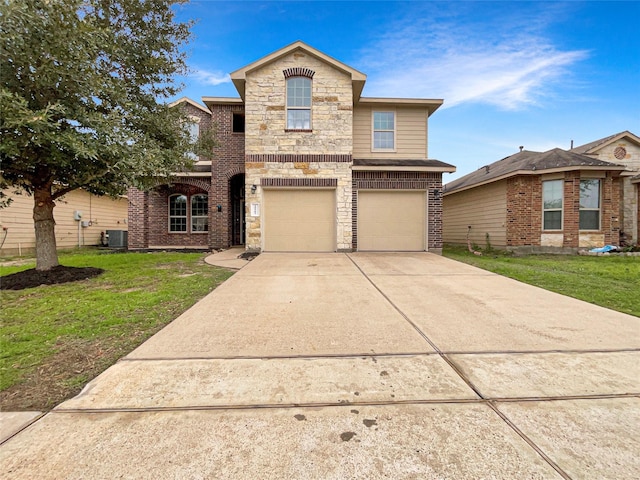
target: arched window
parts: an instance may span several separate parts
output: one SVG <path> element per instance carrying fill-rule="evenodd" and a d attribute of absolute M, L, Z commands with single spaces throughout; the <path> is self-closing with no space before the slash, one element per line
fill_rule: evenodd
<path fill-rule="evenodd" d="M 178 194 L 169 196 L 169 232 L 187 232 L 187 196 L 182 194 Z"/>
<path fill-rule="evenodd" d="M 304 77 L 291 77 L 286 80 L 287 92 L 287 129 L 298 130 L 311 130 L 311 79 Z"/>
<path fill-rule="evenodd" d="M 189 231 L 193 233 L 203 233 L 208 231 L 208 214 L 209 210 L 208 205 L 208 194 L 195 194 L 190 196 L 183 194 L 174 194 L 169 197 L 169 232 L 178 233 L 186 233 Z"/>

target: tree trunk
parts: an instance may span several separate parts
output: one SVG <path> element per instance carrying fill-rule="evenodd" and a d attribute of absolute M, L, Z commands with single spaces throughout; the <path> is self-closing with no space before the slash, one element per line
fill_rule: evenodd
<path fill-rule="evenodd" d="M 55 204 L 52 198 L 51 189 L 51 185 L 40 188 L 36 188 L 34 192 L 34 206 L 33 215 L 35 231 L 36 270 L 45 271 L 59 265 L 57 251 L 55 233 L 55 221 L 53 215 L 53 209 Z"/>

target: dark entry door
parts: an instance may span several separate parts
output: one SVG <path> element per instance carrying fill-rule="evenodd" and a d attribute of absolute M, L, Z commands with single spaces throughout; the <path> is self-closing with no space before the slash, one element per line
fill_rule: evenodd
<path fill-rule="evenodd" d="M 231 217 L 232 229 L 232 236 L 231 240 L 233 245 L 245 245 L 245 195 L 244 174 L 234 175 L 230 181 L 231 201 L 232 219 Z"/>

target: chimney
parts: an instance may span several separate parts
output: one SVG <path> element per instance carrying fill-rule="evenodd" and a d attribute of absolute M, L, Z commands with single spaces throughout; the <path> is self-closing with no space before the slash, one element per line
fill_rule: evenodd
<path fill-rule="evenodd" d="M 524 148 L 524 146 L 519 146 L 520 153 L 521 152 L 522 152 Z"/>

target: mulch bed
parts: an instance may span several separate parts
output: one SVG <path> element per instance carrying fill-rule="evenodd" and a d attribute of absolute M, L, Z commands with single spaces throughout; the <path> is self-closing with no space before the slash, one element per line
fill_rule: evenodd
<path fill-rule="evenodd" d="M 43 285 L 49 285 L 60 284 L 93 278 L 103 273 L 103 269 L 91 267 L 70 267 L 60 265 L 46 271 L 39 271 L 35 269 L 31 269 L 0 277 L 0 290 L 20 290 L 28 288 L 34 288 Z"/>

